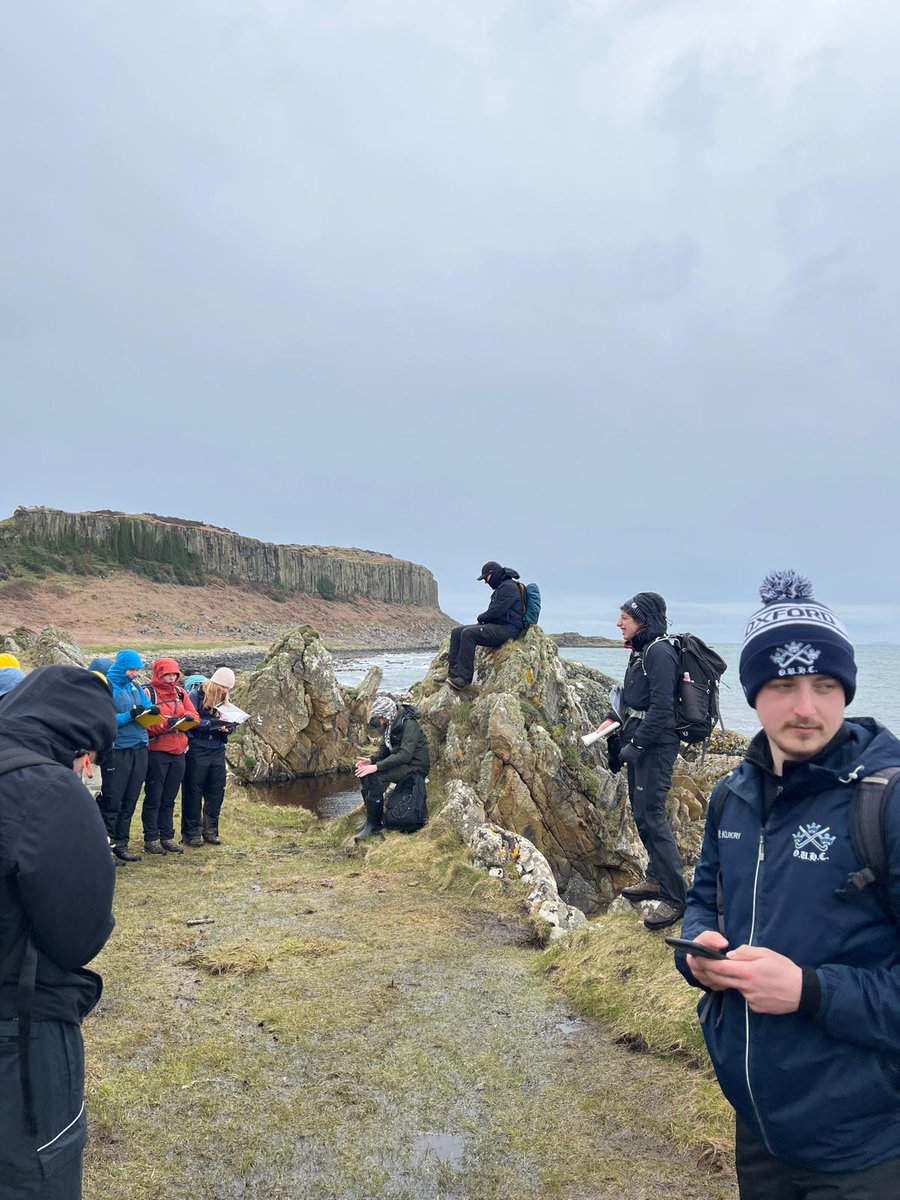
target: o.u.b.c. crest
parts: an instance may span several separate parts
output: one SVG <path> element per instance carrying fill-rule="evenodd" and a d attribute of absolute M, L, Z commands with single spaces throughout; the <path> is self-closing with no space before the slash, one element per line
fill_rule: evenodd
<path fill-rule="evenodd" d="M 796 641 L 784 644 L 771 655 L 771 659 L 779 669 L 779 674 L 804 674 L 811 673 L 814 665 L 821 652 L 810 645 Z"/>

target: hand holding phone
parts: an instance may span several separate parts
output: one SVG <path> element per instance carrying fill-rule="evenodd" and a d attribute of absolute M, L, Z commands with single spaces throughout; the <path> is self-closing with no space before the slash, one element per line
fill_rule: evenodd
<path fill-rule="evenodd" d="M 717 960 L 725 960 L 728 952 L 713 948 L 701 942 L 666 935 L 665 942 L 674 948 L 699 957 Z"/>

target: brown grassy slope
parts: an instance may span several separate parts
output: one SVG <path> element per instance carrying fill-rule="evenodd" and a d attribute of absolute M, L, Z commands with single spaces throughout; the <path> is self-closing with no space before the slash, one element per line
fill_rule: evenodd
<path fill-rule="evenodd" d="M 77 641 L 90 644 L 127 640 L 164 639 L 170 643 L 222 642 L 269 642 L 290 626 L 309 623 L 330 641 L 371 642 L 365 635 L 377 630 L 398 631 L 409 645 L 435 645 L 453 624 L 440 610 L 387 603 L 360 598 L 345 602 L 329 602 L 308 593 L 292 593 L 281 603 L 261 591 L 212 579 L 204 588 L 158 583 L 124 570 L 112 570 L 104 577 L 49 575 L 43 580 L 0 587 L 0 631 L 22 626 L 38 629 L 51 623 L 71 634 Z"/>

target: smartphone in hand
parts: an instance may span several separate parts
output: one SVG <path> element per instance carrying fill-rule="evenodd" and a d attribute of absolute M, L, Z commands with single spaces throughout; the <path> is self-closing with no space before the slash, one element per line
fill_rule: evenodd
<path fill-rule="evenodd" d="M 727 956 L 727 951 L 718 950 L 700 942 L 666 935 L 665 942 L 674 948 L 699 957 L 717 960 L 724 960 Z"/>

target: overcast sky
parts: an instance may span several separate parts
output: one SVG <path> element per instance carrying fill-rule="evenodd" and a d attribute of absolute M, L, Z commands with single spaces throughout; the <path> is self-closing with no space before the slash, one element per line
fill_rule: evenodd
<path fill-rule="evenodd" d="M 765 570 L 790 565 L 806 572 L 860 640 L 900 639 L 900 557 L 897 553 L 898 149 L 900 6 L 888 0 L 452 0 L 156 0 L 151 4 L 33 2 L 8 9 L 0 51 L 0 162 L 0 384 L 5 403 L 1 516 L 22 504 L 160 512 L 213 522 L 268 541 L 365 546 L 424 563 L 437 575 L 444 609 L 470 620 L 486 598 L 475 577 L 487 557 L 516 567 L 545 593 L 544 628 L 613 633 L 618 603 L 638 589 L 663 592 L 675 624 L 724 641 L 738 638 Z"/>

